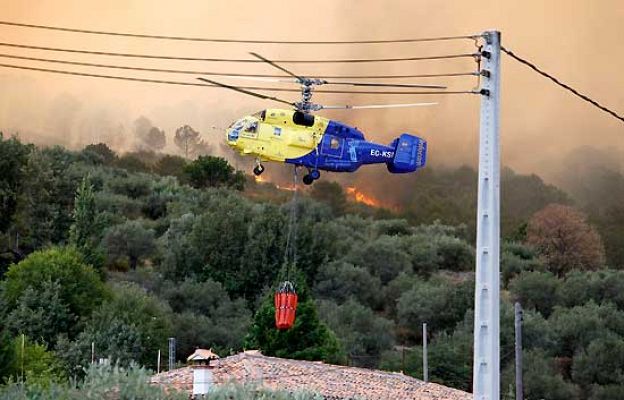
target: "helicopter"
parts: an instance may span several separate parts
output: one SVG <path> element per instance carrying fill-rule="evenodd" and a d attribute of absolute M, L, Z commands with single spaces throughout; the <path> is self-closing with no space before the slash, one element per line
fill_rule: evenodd
<path fill-rule="evenodd" d="M 255 157 L 256 164 L 252 172 L 257 176 L 261 175 L 265 169 L 263 162 L 280 162 L 306 168 L 308 172 L 303 177 L 303 183 L 308 186 L 321 177 L 320 171 L 345 172 L 355 172 L 361 165 L 372 164 L 385 164 L 390 173 L 409 173 L 425 166 L 427 154 L 427 142 L 422 138 L 406 133 L 402 134 L 387 145 L 367 141 L 363 133 L 356 128 L 340 122 L 312 114 L 312 111 L 327 109 L 371 109 L 428 106 L 438 103 L 424 103 L 328 106 L 312 103 L 313 87 L 319 85 L 332 84 L 365 86 L 415 87 L 433 89 L 443 89 L 447 87 L 435 85 L 393 84 L 352 82 L 330 82 L 317 78 L 302 77 L 295 74 L 256 53 L 249 53 L 254 56 L 293 77 L 294 80 L 275 79 L 270 81 L 299 83 L 301 87 L 302 100 L 298 102 L 291 102 L 257 92 L 203 78 L 198 79 L 214 85 L 256 97 L 290 105 L 292 109 L 269 108 L 241 118 L 233 122 L 226 130 L 226 143 L 233 149 L 242 155 Z"/>

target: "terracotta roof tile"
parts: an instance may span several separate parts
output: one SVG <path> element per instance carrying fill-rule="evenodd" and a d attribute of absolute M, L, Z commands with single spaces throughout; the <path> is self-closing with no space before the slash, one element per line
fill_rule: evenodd
<path fill-rule="evenodd" d="M 377 400 L 472 400 L 471 394 L 434 383 L 427 383 L 399 373 L 333 365 L 316 362 L 262 356 L 257 350 L 220 359 L 213 371 L 214 383 L 218 385 L 233 382 L 244 384 L 254 384 L 273 389 L 279 389 L 293 392 L 303 390 L 317 392 L 326 398 L 341 399 L 359 398 Z M 190 366 L 155 375 L 152 379 L 152 383 L 172 386 L 179 390 L 192 391 L 193 372 Z"/>

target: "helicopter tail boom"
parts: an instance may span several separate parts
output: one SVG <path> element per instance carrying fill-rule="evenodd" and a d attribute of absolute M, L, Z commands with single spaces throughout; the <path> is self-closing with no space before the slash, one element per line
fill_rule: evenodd
<path fill-rule="evenodd" d="M 395 149 L 394 156 L 392 160 L 385 162 L 390 173 L 406 173 L 415 171 L 416 169 L 424 167 L 426 163 L 427 149 L 427 143 L 424 139 L 408 134 L 403 134 L 398 138 L 396 139 L 389 145 Z"/>

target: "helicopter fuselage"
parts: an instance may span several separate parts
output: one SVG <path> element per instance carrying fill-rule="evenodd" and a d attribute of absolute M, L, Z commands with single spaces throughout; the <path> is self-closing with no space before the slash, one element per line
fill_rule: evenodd
<path fill-rule="evenodd" d="M 244 117 L 233 123 L 226 133 L 227 144 L 243 155 L 255 157 L 259 161 L 271 161 L 287 163 L 306 167 L 312 171 L 324 170 L 338 172 L 353 172 L 364 164 L 386 163 L 389 171 L 395 173 L 412 172 L 426 164 L 426 141 L 413 135 L 403 134 L 388 145 L 374 143 L 366 140 L 363 133 L 356 128 L 322 117 L 293 110 L 268 109 L 252 115 Z"/>

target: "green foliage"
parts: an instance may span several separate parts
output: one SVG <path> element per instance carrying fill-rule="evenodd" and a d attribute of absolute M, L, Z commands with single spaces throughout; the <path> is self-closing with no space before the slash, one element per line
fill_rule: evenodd
<path fill-rule="evenodd" d="M 140 222 L 136 221 L 128 221 L 122 224 L 114 226 L 108 229 L 104 235 L 102 242 L 107 258 L 109 264 L 118 264 L 127 260 L 130 269 L 136 269 L 139 261 L 154 254 L 156 247 L 153 230 L 144 228 Z"/>
<path fill-rule="evenodd" d="M 114 164 L 116 167 L 124 169 L 128 171 L 135 172 L 150 172 L 151 169 L 149 165 L 140 159 L 137 155 L 131 154 L 124 154 L 116 159 Z"/>
<path fill-rule="evenodd" d="M 235 171 L 233 167 L 224 159 L 219 157 L 205 156 L 199 156 L 198 158 L 185 166 L 184 171 L 189 182 L 194 188 L 219 187 L 224 186 L 233 188 L 237 190 L 244 190 L 245 178 L 243 173 L 239 171 Z"/>
<path fill-rule="evenodd" d="M 542 351 L 536 350 L 533 350 L 523 353 L 523 368 L 524 392 L 525 398 L 530 399 L 574 400 L 579 399 L 578 388 L 574 384 L 567 381 L 559 374 L 558 375 L 554 360 L 546 356 Z"/>
<path fill-rule="evenodd" d="M 586 304 L 590 299 L 599 304 L 605 302 L 610 302 L 616 305 L 620 309 L 624 309 L 624 271 L 605 270 L 594 272 L 588 272 L 576 271 L 567 275 L 561 283 L 557 294 L 561 305 L 568 307 Z"/>
<path fill-rule="evenodd" d="M 70 226 L 69 243 L 75 247 L 83 256 L 85 261 L 100 271 L 103 265 L 103 256 L 98 246 L 101 236 L 101 221 L 97 213 L 93 187 L 87 174 L 76 192 L 74 207 L 74 223 Z"/>
<path fill-rule="evenodd" d="M 561 356 L 572 357 L 579 351 L 586 348 L 595 340 L 606 337 L 612 334 L 620 336 L 624 336 L 624 311 L 617 310 L 613 305 L 609 303 L 598 305 L 590 301 L 590 302 L 582 306 L 578 306 L 571 308 L 556 307 L 552 315 L 549 319 L 549 323 L 556 339 L 556 348 L 557 354 Z"/>
<path fill-rule="evenodd" d="M 386 284 L 396 277 L 402 272 L 410 272 L 412 266 L 410 260 L 410 256 L 404 251 L 400 250 L 401 239 L 397 237 L 386 236 L 384 235 L 375 240 L 364 245 L 352 249 L 351 253 L 346 259 L 353 264 L 367 269 L 373 276 L 377 277 L 381 280 L 382 284 Z"/>
<path fill-rule="evenodd" d="M 99 143 L 95 144 L 90 144 L 86 146 L 82 151 L 83 155 L 94 164 L 112 165 L 117 158 L 116 153 L 108 147 L 108 145 L 104 143 Z"/>
<path fill-rule="evenodd" d="M 509 287 L 515 301 L 520 302 L 524 308 L 536 310 L 546 317 L 549 316 L 557 301 L 557 292 L 560 282 L 551 272 L 526 271 L 521 273 L 510 282 Z"/>
<path fill-rule="evenodd" d="M 0 176 L 0 207 L 0 232 L 4 232 L 9 226 L 12 220 L 18 204 L 18 196 L 22 188 L 22 181 L 24 174 L 23 169 L 27 162 L 29 153 L 33 150 L 33 145 L 25 145 L 20 142 L 16 136 L 5 140 L 3 135 L 0 131 L 0 170 L 2 173 Z"/>
<path fill-rule="evenodd" d="M 120 176 L 107 182 L 108 189 L 113 193 L 126 196 L 133 199 L 136 199 L 147 196 L 152 192 L 153 179 L 148 175 L 131 174 L 133 175 Z"/>
<path fill-rule="evenodd" d="M 220 283 L 210 280 L 201 283 L 188 279 L 178 284 L 167 281 L 163 283 L 162 298 L 166 299 L 175 313 L 173 322 L 174 334 L 177 339 L 178 354 L 183 359 L 197 347 L 213 348 L 221 354 L 242 349 L 242 341 L 251 323 L 251 315 L 246 306 L 246 302 L 241 299 L 232 301 Z"/>
<path fill-rule="evenodd" d="M 114 295 L 112 299 L 102 304 L 92 315 L 87 322 L 84 331 L 80 333 L 74 342 L 64 342 L 59 354 L 63 357 L 68 369 L 73 372 L 79 372 L 82 367 L 88 365 L 91 358 L 91 342 L 95 345 L 96 358 L 109 358 L 112 363 L 117 362 L 124 366 L 130 365 L 132 361 L 147 365 L 153 366 L 158 349 L 164 351 L 167 347 L 167 338 L 172 334 L 171 315 L 170 308 L 164 303 L 154 296 L 146 293 L 143 289 L 131 284 L 122 284 L 114 287 Z"/>
<path fill-rule="evenodd" d="M 159 175 L 164 176 L 173 176 L 177 178 L 182 181 L 185 176 L 184 173 L 184 169 L 187 163 L 186 159 L 182 157 L 177 156 L 173 155 L 165 155 L 154 165 L 154 172 Z"/>
<path fill-rule="evenodd" d="M 379 309 L 381 305 L 382 287 L 381 282 L 378 277 L 373 277 L 365 268 L 356 266 L 342 261 L 333 261 L 322 266 L 319 271 L 313 291 L 318 298 L 328 299 L 332 299 L 340 303 L 344 302 L 352 297 L 356 298 L 359 302 L 375 309 Z"/>
<path fill-rule="evenodd" d="M 87 368 L 84 380 L 78 382 L 74 381 L 41 385 L 36 382 L 17 383 L 13 382 L 3 388 L 0 388 L 0 397 L 9 400 L 20 400 L 24 398 L 46 400 L 96 400 L 113 398 L 126 399 L 182 400 L 188 398 L 188 394 L 178 392 L 174 389 L 149 384 L 149 371 L 133 365 L 127 369 L 117 366 L 100 366 L 92 365 Z"/>
<path fill-rule="evenodd" d="M 321 181 L 313 185 L 310 194 L 311 197 L 330 206 L 334 213 L 334 215 L 342 215 L 345 211 L 347 204 L 346 196 L 341 185 L 335 182 Z"/>
<path fill-rule="evenodd" d="M 294 326 L 287 330 L 277 330 L 275 326 L 275 313 L 273 293 L 269 293 L 265 298 L 257 311 L 245 342 L 245 348 L 260 349 L 264 355 L 295 359 L 318 360 L 336 364 L 345 363 L 345 355 L 335 334 L 323 323 L 319 319 L 315 303 L 308 294 L 303 279 L 300 275 L 297 281 L 297 289 L 299 299 Z"/>
<path fill-rule="evenodd" d="M 36 289 L 31 286 L 27 287 L 18 300 L 16 307 L 8 313 L 5 320 L 7 328 L 15 335 L 24 334 L 53 348 L 60 333 L 75 335 L 77 331 L 76 323 L 77 316 L 70 312 L 68 304 L 63 301 L 61 284 L 57 281 L 46 280 Z"/>
<path fill-rule="evenodd" d="M 502 246 L 500 263 L 503 287 L 507 287 L 511 279 L 524 271 L 543 271 L 545 268 L 532 248 L 516 242 L 505 242 Z"/>
<path fill-rule="evenodd" d="M 63 368 L 61 364 L 54 354 L 48 351 L 44 345 L 33 343 L 27 338 L 18 335 L 13 341 L 16 356 L 15 358 L 14 373 L 16 377 L 23 377 L 26 382 L 34 384 L 47 385 L 51 382 L 60 381 L 65 377 Z"/>
<path fill-rule="evenodd" d="M 14 368 L 16 364 L 17 355 L 15 351 L 15 347 L 13 341 L 11 337 L 6 329 L 2 328 L 0 331 L 0 384 L 4 383 L 9 377 L 15 373 Z"/>
<path fill-rule="evenodd" d="M 322 320 L 326 322 L 339 339 L 342 347 L 346 352 L 352 365 L 373 368 L 377 367 L 382 352 L 390 349 L 394 344 L 394 322 L 377 315 L 370 309 L 351 299 L 347 301 L 340 306 L 331 301 L 323 301 L 319 303 L 319 314 Z"/>
<path fill-rule="evenodd" d="M 474 299 L 473 292 L 474 283 L 470 280 L 456 285 L 447 280 L 437 281 L 431 280 L 429 281 L 421 281 L 400 296 L 397 308 L 399 324 L 408 332 L 412 332 L 411 337 L 420 338 L 419 327 L 426 321 L 431 331 L 446 331 L 452 329 L 457 323 L 463 319 L 467 309 L 471 307 Z"/>
<path fill-rule="evenodd" d="M 83 263 L 81 256 L 74 250 L 70 248 L 50 248 L 52 249 L 35 252 L 16 265 L 11 266 L 6 275 L 6 279 L 3 283 L 3 290 L 2 294 L 9 310 L 16 308 L 20 300 L 29 288 L 37 292 L 43 292 L 46 285 L 51 285 L 47 282 L 54 282 L 60 286 L 59 298 L 61 302 L 67 306 L 70 313 L 78 317 L 88 316 L 102 301 L 106 296 L 106 290 L 98 275 L 93 268 Z"/>
<path fill-rule="evenodd" d="M 588 388 L 593 384 L 602 385 L 624 385 L 624 366 L 622 362 L 624 359 L 624 342 L 621 337 L 614 335 L 609 336 L 592 341 L 587 348 L 575 356 L 572 368 L 572 379 L 579 384 Z"/>

